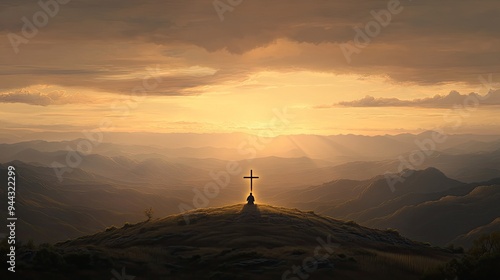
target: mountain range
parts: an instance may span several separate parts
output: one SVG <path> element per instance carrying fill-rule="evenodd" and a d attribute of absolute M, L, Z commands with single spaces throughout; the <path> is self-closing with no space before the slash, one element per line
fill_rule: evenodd
<path fill-rule="evenodd" d="M 151 207 L 159 217 L 198 207 L 201 201 L 204 207 L 218 207 L 244 201 L 247 184 L 241 179 L 249 169 L 257 169 L 260 177 L 256 182 L 257 203 L 313 210 L 318 213 L 380 229 L 395 228 L 409 238 L 438 245 L 457 244 L 468 247 L 478 233 L 495 228 L 500 211 L 495 204 L 500 176 L 500 141 L 494 136 L 450 135 L 447 141 L 426 158 L 422 164 L 412 169 L 402 163 L 401 158 L 410 158 L 416 141 L 426 141 L 433 132 L 416 135 L 406 134 L 374 137 L 350 135 L 330 136 L 299 135 L 278 137 L 261 150 L 269 156 L 243 159 L 236 151 L 238 141 L 245 141 L 247 134 L 205 135 L 198 140 L 194 135 L 155 135 L 151 141 L 164 140 L 166 145 L 149 146 L 136 144 L 133 139 L 119 143 L 98 143 L 89 154 L 70 150 L 84 140 L 42 141 L 38 140 L 0 145 L 1 179 L 5 177 L 5 166 L 14 165 L 18 172 L 18 205 L 25 218 L 21 221 L 19 238 L 39 242 L 55 242 L 96 232 L 112 225 L 141 221 L 144 217 L 144 209 Z M 206 185 L 212 183 L 225 172 L 228 164 L 236 165 L 237 175 L 228 176 L 228 185 L 212 197 L 199 200 Z M 68 169 L 61 181 L 52 165 L 55 162 L 68 164 L 68 155 L 82 159 L 76 166 Z M 366 145 L 379 148 L 377 152 L 362 157 L 366 160 L 351 161 L 347 159 L 360 158 Z M 299 149 L 303 155 L 288 157 L 278 156 L 281 152 Z M 424 219 L 431 209 L 440 209 L 433 223 Z M 400 180 L 391 186 L 388 180 L 392 176 L 399 176 Z M 332 149 L 343 152 L 334 160 L 330 160 L 333 156 Z M 490 203 L 489 211 L 482 210 L 481 204 Z M 182 144 L 168 144 L 180 139 L 187 140 Z M 281 146 L 274 155 L 270 150 L 276 146 Z M 312 148 L 326 151 L 316 155 Z M 383 157 L 379 156 L 392 148 L 392 152 Z M 233 143 L 224 148 L 224 143 Z M 0 209 L 2 215 L 6 209 Z"/>

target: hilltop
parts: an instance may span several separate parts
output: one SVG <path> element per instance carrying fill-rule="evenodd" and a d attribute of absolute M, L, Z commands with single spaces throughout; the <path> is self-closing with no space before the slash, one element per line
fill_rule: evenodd
<path fill-rule="evenodd" d="M 360 226 L 353 222 L 346 222 L 309 212 L 266 205 L 238 205 L 193 210 L 183 214 L 171 215 L 164 218 L 133 224 L 125 224 L 122 228 L 111 227 L 101 232 L 45 247 L 35 252 L 23 253 L 24 267 L 18 275 L 33 279 L 111 279 L 113 269 L 120 271 L 125 266 L 126 273 L 140 279 L 252 279 L 256 277 L 263 279 L 295 279 L 300 276 L 310 275 L 312 279 L 384 279 L 418 279 L 426 269 L 447 261 L 452 257 L 449 252 L 401 237 L 395 230 L 377 230 Z"/>

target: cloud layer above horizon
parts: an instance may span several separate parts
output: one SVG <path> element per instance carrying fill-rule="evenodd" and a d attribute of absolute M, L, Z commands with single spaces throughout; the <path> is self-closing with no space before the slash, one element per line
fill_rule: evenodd
<path fill-rule="evenodd" d="M 32 22 L 34 15 L 43 9 L 34 1 L 20 0 L 2 1 L 0 13 L 0 29 L 2 48 L 0 74 L 0 91 L 21 88 L 37 84 L 53 84 L 61 86 L 86 87 L 109 92 L 129 94 L 131 88 L 141 80 L 141 72 L 146 66 L 153 67 L 159 64 L 161 68 L 171 70 L 170 75 L 164 75 L 165 85 L 151 93 L 161 95 L 184 95 L 199 94 L 202 87 L 245 78 L 252 73 L 267 69 L 286 72 L 298 69 L 339 74 L 384 75 L 395 81 L 428 84 L 451 82 L 477 83 L 477 75 L 497 72 L 500 59 L 500 4 L 496 0 L 466 1 L 400 1 L 402 12 L 391 16 L 391 20 L 360 54 L 353 54 L 351 64 L 346 61 L 339 44 L 352 42 L 356 34 L 355 27 L 362 28 L 375 18 L 371 13 L 387 9 L 388 0 L 327 1 L 320 0 L 304 1 L 245 1 L 224 14 L 224 21 L 220 20 L 212 1 L 176 0 L 159 1 L 73 0 L 59 7 L 59 12 L 49 19 L 47 24 L 26 44 L 19 44 L 19 53 L 15 55 L 8 34 L 22 35 L 23 17 Z M 203 75 L 192 75 L 181 70 L 196 66 L 214 70 Z M 124 79 L 111 79 L 120 74 Z"/>
<path fill-rule="evenodd" d="M 447 96 L 437 95 L 433 97 L 409 100 L 403 100 L 396 98 L 376 98 L 369 95 L 361 99 L 352 101 L 344 101 L 328 106 L 316 106 L 316 108 L 325 108 L 342 106 L 345 107 L 412 107 L 435 108 L 452 108 L 455 106 L 465 105 L 472 106 L 489 106 L 500 105 L 500 90 L 492 91 L 485 95 L 481 95 L 476 93 L 462 94 L 456 91 L 451 91 Z"/>
<path fill-rule="evenodd" d="M 359 112 L 352 108 L 403 107 L 444 108 L 467 97 L 470 91 L 484 96 L 493 86 L 482 91 L 474 91 L 481 86 L 480 78 L 492 75 L 495 83 L 500 77 L 500 0 L 413 1 L 407 0 L 274 0 L 214 0 L 138 0 L 5 0 L 0 2 L 0 112 L 0 118 L 14 118 L 25 125 L 40 125 L 33 108 L 44 112 L 46 116 L 55 112 L 61 115 L 80 110 L 71 120 L 81 125 L 92 126 L 90 116 L 117 115 L 109 111 L 115 102 L 139 95 L 148 99 L 134 111 L 135 129 L 142 129 L 147 122 L 151 129 L 170 129 L 166 123 L 201 123 L 199 130 L 220 130 L 228 127 L 258 129 L 266 122 L 272 109 L 288 107 L 305 120 L 295 126 L 294 131 L 307 132 L 337 130 L 329 124 L 344 121 L 342 131 L 363 125 L 364 120 L 373 118 L 374 111 Z M 317 104 L 333 104 L 346 110 L 341 116 L 314 109 Z M 498 105 L 498 91 L 485 101 L 485 105 Z M 348 45 L 357 49 L 346 59 L 344 47 Z M 404 124 L 394 124 L 379 129 L 406 129 Z M 47 118 L 42 121 L 61 124 L 70 120 Z M 222 105 L 232 116 L 228 117 L 218 110 Z M 430 120 L 411 129 L 425 129 Z M 391 5 L 399 7 L 397 13 L 389 12 Z"/>

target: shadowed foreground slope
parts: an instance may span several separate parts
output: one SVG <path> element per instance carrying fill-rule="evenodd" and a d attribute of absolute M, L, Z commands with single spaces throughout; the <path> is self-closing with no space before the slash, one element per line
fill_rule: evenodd
<path fill-rule="evenodd" d="M 162 219 L 131 225 L 127 224 L 121 228 L 108 228 L 106 231 L 57 244 L 26 256 L 24 267 L 19 269 L 21 275 L 35 279 L 109 279 L 113 277 L 112 270 L 121 273 L 124 266 L 128 275 L 132 275 L 139 279 L 255 279 L 304 279 L 307 275 L 312 279 L 416 279 L 427 269 L 448 260 L 451 255 L 441 250 L 408 240 L 392 230 L 383 231 L 366 228 L 351 222 L 347 223 L 309 212 L 263 205 L 234 205 L 225 207 L 193 210 L 183 215 L 172 215 Z M 54 271 L 47 271 L 50 266 Z"/>

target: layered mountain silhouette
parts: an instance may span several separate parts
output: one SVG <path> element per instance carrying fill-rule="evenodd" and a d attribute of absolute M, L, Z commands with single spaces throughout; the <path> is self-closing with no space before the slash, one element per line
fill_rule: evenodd
<path fill-rule="evenodd" d="M 306 273 L 313 279 L 330 279 L 334 276 L 347 279 L 417 279 L 424 269 L 449 260 L 452 250 L 444 251 L 433 246 L 459 245 L 469 248 L 477 238 L 499 230 L 500 143 L 498 136 L 452 135 L 419 165 L 411 166 L 404 162 L 418 149 L 417 143 L 428 140 L 432 132 L 416 135 L 406 134 L 374 137 L 350 135 L 326 136 L 302 135 L 277 137 L 265 147 L 238 146 L 249 142 L 246 134 L 208 135 L 153 135 L 142 143 L 137 135 L 111 134 L 105 138 L 116 142 L 95 145 L 90 153 L 76 152 L 74 148 L 85 139 L 66 141 L 32 141 L 0 145 L 0 181 L 7 181 L 7 165 L 16 166 L 16 209 L 20 219 L 17 225 L 17 237 L 20 243 L 20 263 L 31 280 L 40 275 L 46 279 L 110 279 L 125 268 L 129 274 L 142 278 L 194 279 L 187 274 L 197 270 L 198 279 L 247 279 L 258 274 L 275 279 L 303 279 Z M 229 163 L 241 171 L 259 167 L 259 179 L 255 191 L 257 207 L 252 209 L 236 203 L 244 201 L 248 187 L 238 174 L 224 177 Z M 329 235 L 335 246 L 328 258 L 304 267 L 304 260 L 311 260 L 318 245 L 328 241 Z M 208 183 L 227 181 L 217 195 L 204 200 L 200 207 L 195 201 Z M 67 165 L 69 154 L 82 160 L 66 171 L 61 181 L 52 165 L 55 161 Z M 386 174 L 393 174 L 403 167 L 403 177 L 394 184 L 388 182 Z M 144 222 L 146 208 L 154 208 L 154 217 L 167 217 Z M 195 208 L 186 216 L 178 213 Z M 6 189 L 1 187 L 0 196 L 5 197 Z M 0 214 L 6 216 L 6 208 L 1 207 Z M 47 271 L 44 267 L 54 267 L 54 272 Z M 78 271 L 78 275 L 69 275 L 70 271 Z M 55 271 L 63 271 L 60 277 Z"/>
<path fill-rule="evenodd" d="M 352 180 L 337 180 L 317 186 L 291 189 L 284 191 L 278 188 L 269 188 L 260 192 L 275 205 L 313 210 L 319 213 L 345 220 L 351 220 L 363 225 L 380 229 L 395 228 L 405 235 L 413 239 L 437 245 L 444 246 L 454 242 L 469 247 L 473 238 L 457 239 L 461 236 L 492 223 L 500 212 L 497 193 L 500 180 L 467 184 L 449 178 L 437 169 L 430 168 L 425 170 L 415 171 L 401 183 L 396 184 L 393 192 L 384 176 L 376 176 L 372 179 L 360 181 Z M 16 202 L 23 217 L 19 224 L 18 238 L 25 241 L 32 240 L 37 243 L 46 242 L 56 242 L 96 232 L 112 225 L 141 221 L 144 217 L 143 209 L 153 207 L 157 215 L 161 216 L 178 213 L 180 203 L 190 204 L 194 194 L 182 185 L 171 184 L 157 185 L 157 179 L 139 184 L 133 182 L 128 184 L 78 168 L 67 174 L 64 181 L 60 183 L 52 168 L 31 165 L 16 161 L 12 163 L 16 166 L 18 173 L 18 198 Z M 226 189 L 217 197 L 209 201 L 213 206 L 224 205 L 226 201 L 240 201 L 244 199 L 238 196 L 244 186 L 235 185 Z M 0 167 L 0 179 L 6 180 L 6 167 Z M 162 166 L 162 160 L 156 161 L 150 160 L 149 164 Z M 489 192 L 485 192 L 483 186 L 489 186 Z M 0 209 L 0 213 L 5 214 L 5 209 Z M 440 213 L 433 213 L 437 208 Z M 468 208 L 464 208 L 465 200 Z M 433 217 L 432 223 L 428 215 Z M 483 205 L 490 203 L 487 208 Z"/>
<path fill-rule="evenodd" d="M 316 212 L 347 220 L 352 220 L 364 225 L 377 228 L 396 228 L 406 235 L 414 239 L 443 246 L 452 243 L 460 235 L 487 225 L 499 217 L 500 211 L 499 205 L 500 183 L 499 179 L 484 182 L 467 184 L 449 178 L 435 168 L 429 168 L 424 170 L 414 171 L 391 189 L 385 176 L 377 176 L 371 179 L 362 181 L 348 180 L 337 180 L 321 185 L 299 190 L 294 190 L 277 195 L 288 202 L 293 206 L 308 209 L 314 209 Z M 458 244 L 468 247 L 474 238 L 457 239 Z"/>
<path fill-rule="evenodd" d="M 141 186 L 141 189 L 135 189 L 115 183 L 104 177 L 79 169 L 75 169 L 67 175 L 64 181 L 60 182 L 52 169 L 47 167 L 35 166 L 16 161 L 11 163 L 16 169 L 16 213 L 23 218 L 18 221 L 16 238 L 25 242 L 32 240 L 37 243 L 48 242 L 55 242 L 72 238 L 98 231 L 117 223 L 122 224 L 127 221 L 133 222 L 142 220 L 143 210 L 147 207 L 154 207 L 159 215 L 178 211 L 177 206 L 180 201 L 177 197 L 154 192 L 146 186 Z M 7 182 L 7 167 L 0 165 L 0 180 Z M 6 216 L 6 208 L 2 207 L 0 211 L 2 218 Z M 6 198 L 6 189 L 0 189 L 1 196 Z"/>
<path fill-rule="evenodd" d="M 452 241 L 452 244 L 455 244 L 461 246 L 467 247 L 480 237 L 493 232 L 500 232 L 500 218 L 497 218 L 490 223 L 486 225 L 478 227 L 472 230 L 465 234 L 463 234 L 459 236 Z"/>
<path fill-rule="evenodd" d="M 500 185 L 482 186 L 476 188 L 465 196 L 446 196 L 434 201 L 429 201 L 416 205 L 403 207 L 394 213 L 367 223 L 369 225 L 380 227 L 390 225 L 418 240 L 425 240 L 435 244 L 443 244 L 455 238 L 457 232 L 469 232 L 475 229 L 481 231 L 481 228 L 487 227 L 492 229 L 496 226 L 493 222 L 497 219 L 500 212 Z M 461 244 L 467 244 L 467 242 L 462 241 Z"/>
<path fill-rule="evenodd" d="M 121 156 L 139 160 L 154 157 L 166 159 L 179 158 L 238 160 L 246 159 L 258 151 L 258 157 L 266 158 L 272 156 L 284 158 L 295 158 L 304 157 L 331 162 L 336 168 L 329 171 L 342 170 L 339 178 L 360 179 L 367 179 L 397 167 L 400 163 L 399 157 L 407 158 L 409 154 L 424 148 L 432 148 L 436 151 L 422 164 L 421 168 L 436 167 L 452 178 L 470 182 L 484 180 L 498 177 L 499 172 L 498 156 L 489 155 L 493 152 L 500 150 L 500 137 L 496 135 L 474 135 L 470 134 L 454 135 L 447 135 L 443 143 L 428 143 L 436 132 L 429 131 L 419 134 L 409 134 L 374 136 L 350 135 L 321 136 L 317 135 L 301 135 L 279 136 L 272 140 L 266 139 L 266 144 L 250 150 L 251 145 L 243 145 L 256 137 L 239 133 L 227 134 L 154 134 L 106 133 L 106 142 L 96 143 L 84 138 L 74 139 L 83 136 L 78 134 L 69 141 L 42 141 L 38 140 L 6 144 L 0 144 L 0 163 L 19 159 L 15 155 L 25 149 L 34 149 L 41 152 L 50 152 L 76 150 L 79 144 L 85 143 L 91 145 L 91 153 L 110 157 Z M 30 139 L 38 134 L 33 134 L 23 139 Z M 353 165 L 342 166 L 345 162 Z M 484 178 L 488 174 L 495 177 Z M 52 139 L 55 133 L 46 139 Z M 363 162 L 364 166 L 357 163 Z M 356 172 L 355 166 L 359 167 Z"/>

